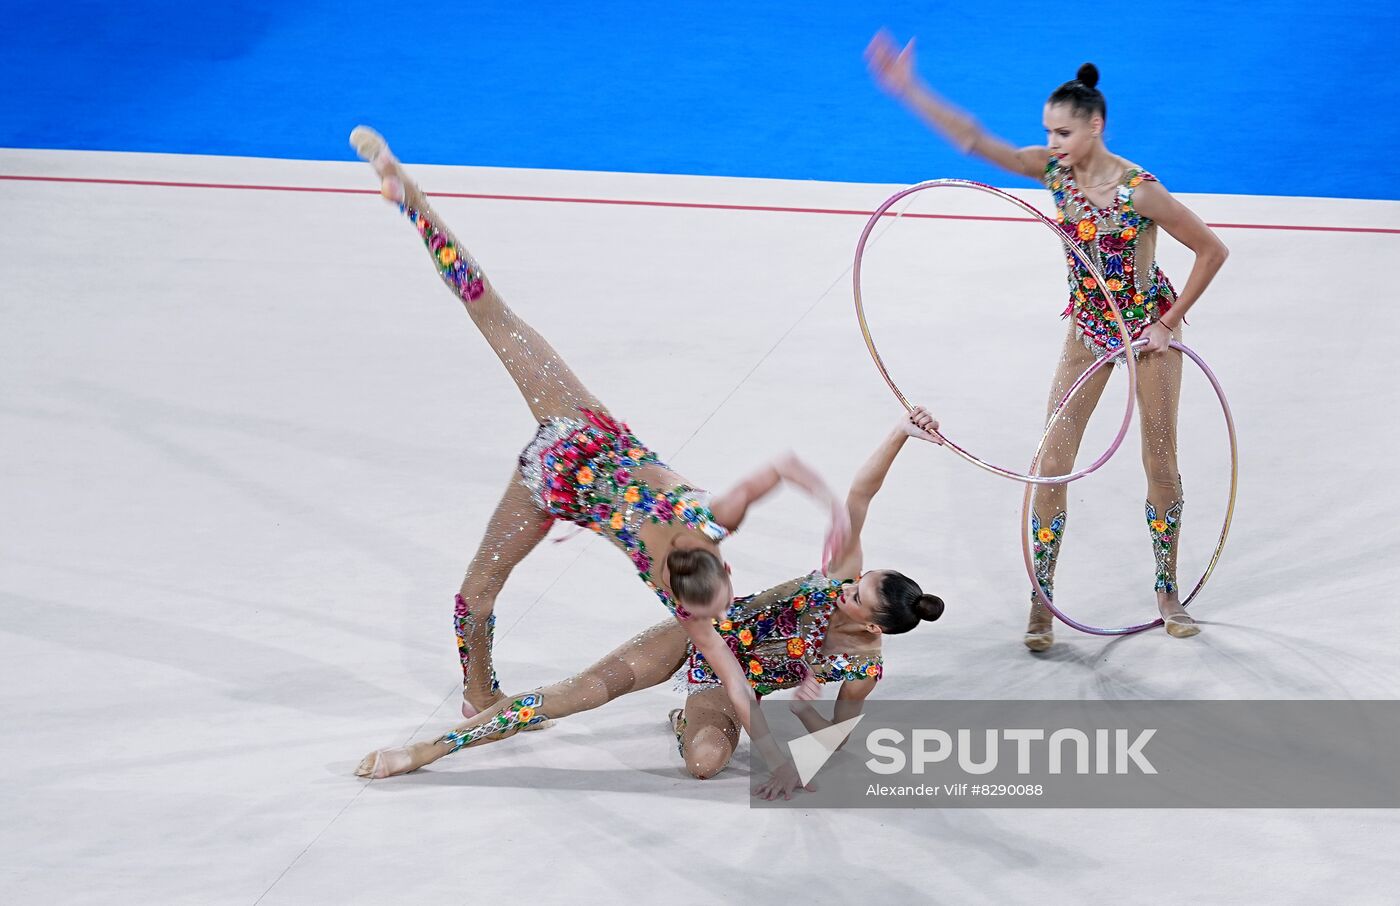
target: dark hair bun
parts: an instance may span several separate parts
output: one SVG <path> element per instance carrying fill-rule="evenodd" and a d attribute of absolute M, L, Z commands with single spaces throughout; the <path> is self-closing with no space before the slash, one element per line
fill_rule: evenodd
<path fill-rule="evenodd" d="M 945 606 L 939 597 L 923 593 L 917 583 L 902 574 L 892 570 L 885 570 L 880 581 L 880 595 L 884 605 L 873 614 L 873 620 L 885 634 L 900 634 L 912 630 L 922 622 L 938 620 Z"/>
<path fill-rule="evenodd" d="M 1077 116 L 1086 118 L 1097 114 L 1106 120 L 1106 102 L 1104 96 L 1096 87 L 1099 80 L 1099 72 L 1094 64 L 1086 62 L 1079 67 L 1076 79 L 1068 81 L 1051 93 L 1047 102 L 1052 105 L 1066 104 Z"/>
<path fill-rule="evenodd" d="M 916 602 L 913 609 L 922 621 L 937 621 L 943 613 L 945 608 L 944 602 L 939 596 L 924 594 Z"/>

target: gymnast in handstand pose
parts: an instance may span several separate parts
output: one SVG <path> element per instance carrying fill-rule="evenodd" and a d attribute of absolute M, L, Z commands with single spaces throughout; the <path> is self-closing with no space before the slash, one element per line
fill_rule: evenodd
<path fill-rule="evenodd" d="M 814 471 L 790 454 L 762 468 L 728 492 L 712 498 L 668 467 L 587 389 L 548 342 L 508 306 L 375 131 L 361 125 L 350 135 L 353 148 L 379 173 L 383 196 L 398 204 L 427 247 L 436 269 L 511 375 L 539 425 L 491 519 L 455 600 L 455 627 L 464 683 L 462 712 L 468 718 L 498 705 L 503 699 L 491 659 L 495 601 L 512 570 L 539 544 L 555 519 L 567 520 L 605 536 L 626 554 L 643 581 L 681 625 L 691 645 L 713 664 L 743 727 L 788 790 L 798 785 L 795 769 L 767 735 L 760 712 L 753 711 L 758 727 L 749 727 L 752 690 L 713 622 L 734 600 L 729 568 L 720 554 L 720 543 L 743 522 L 748 507 L 786 481 L 800 488 L 831 512 L 823 561 L 845 546 L 851 529 L 847 510 Z"/>
<path fill-rule="evenodd" d="M 622 695 L 660 684 L 683 667 L 688 696 L 686 707 L 672 711 L 669 719 L 688 770 L 699 779 L 715 775 L 728 763 L 737 745 L 742 713 L 720 684 L 726 667 L 741 669 L 757 695 L 796 688 L 794 709 L 811 731 L 830 724 L 809 705 L 825 682 L 841 682 L 834 713 L 837 722 L 853 717 L 883 674 L 882 637 L 902 633 L 941 616 L 945 604 L 902 574 L 889 569 L 861 572 L 864 556 L 860 538 L 870 505 L 904 443 L 911 436 L 938 443 L 937 423 L 921 407 L 895 425 L 855 476 L 844 504 L 851 524 L 851 536 L 827 568 L 734 601 L 713 625 L 723 641 L 716 660 L 697 650 L 679 623 L 669 619 L 638 635 L 578 675 L 546 687 L 511 696 L 437 738 L 368 754 L 355 773 L 376 779 L 412 771 L 459 750 L 500 741 L 547 718 L 555 719 L 596 708 Z M 776 776 L 758 790 L 765 799 L 790 792 Z"/>

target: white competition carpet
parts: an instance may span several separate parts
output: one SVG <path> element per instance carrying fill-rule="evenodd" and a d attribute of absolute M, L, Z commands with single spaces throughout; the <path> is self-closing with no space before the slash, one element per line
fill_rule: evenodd
<path fill-rule="evenodd" d="M 452 594 L 533 424 L 514 388 L 397 213 L 374 195 L 212 186 L 375 189 L 363 164 L 0 150 L 0 182 L 0 901 L 11 903 L 547 903 L 724 901 L 939 902 L 1385 903 L 1400 821 L 1393 811 L 1083 810 L 758 811 L 747 808 L 748 774 L 739 764 L 706 783 L 685 775 L 664 717 L 679 698 L 665 686 L 502 744 L 458 754 L 414 775 L 366 784 L 351 774 L 362 755 L 454 724 L 460 683 L 451 625 Z M 1192 315 L 1185 339 L 1211 363 L 1231 396 L 1241 444 L 1239 503 L 1226 553 L 1194 609 L 1205 632 L 1184 642 L 1158 631 L 1114 641 L 1059 628 L 1056 648 L 1037 658 L 1020 645 L 1028 586 L 1016 541 L 1021 489 L 932 446 L 909 445 L 871 513 L 866 563 L 902 569 L 949 603 L 941 622 L 889 642 L 881 698 L 1347 699 L 1400 697 L 1395 372 L 1400 336 L 1389 273 L 1400 234 L 1220 227 L 1233 256 Z M 415 170 L 426 190 L 591 201 L 444 198 L 436 205 L 519 313 L 543 332 L 618 416 L 697 485 L 718 490 L 790 447 L 841 488 L 900 409 L 870 362 L 853 318 L 848 267 L 864 217 L 894 186 L 423 166 Z M 891 371 L 962 443 L 1018 469 L 1028 464 L 1063 331 L 1063 259 L 1042 227 L 1000 221 L 907 219 L 887 224 L 867 259 L 867 307 Z M 596 537 L 542 545 L 517 572 L 498 604 L 497 667 L 509 691 L 565 677 L 665 614 L 618 553 Z M 1085 620 L 1121 623 L 1152 615 L 1151 568 L 1136 431 L 1104 471 L 1075 485 L 1057 600 Z M 1187 498 L 1181 579 L 1192 582 L 1207 562 L 1224 510 L 1228 471 L 1223 424 L 1208 385 L 1187 364 L 1180 451 Z M 811 570 L 822 548 L 821 514 L 790 491 L 757 511 L 727 548 L 741 592 Z M 1189 195 L 1186 200 L 1210 223 L 1400 229 L 1400 203 Z M 918 199 L 911 211 L 1010 216 L 994 199 L 949 191 Z M 1097 456 L 1122 410 L 1122 375 L 1110 387 L 1083 450 Z M 1190 254 L 1164 237 L 1159 260 L 1180 287 Z"/>

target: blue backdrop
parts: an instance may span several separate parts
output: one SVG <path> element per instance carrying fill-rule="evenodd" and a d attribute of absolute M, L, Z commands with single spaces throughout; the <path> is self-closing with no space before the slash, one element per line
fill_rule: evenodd
<path fill-rule="evenodd" d="M 952 152 L 870 82 L 860 53 L 879 26 L 919 38 L 921 72 L 936 87 L 1014 143 L 1038 143 L 1043 98 L 1087 59 L 1098 64 L 1108 102 L 1110 147 L 1155 171 L 1171 189 L 1202 192 L 1400 198 L 1400 76 L 1389 58 L 1400 36 L 1400 5 L 1391 0 L 1328 5 L 1296 0 L 1232 4 L 1194 0 L 1083 5 L 1015 0 L 1006 3 L 806 2 L 393 3 L 362 0 L 192 3 L 169 0 L 59 3 L 7 0 L 0 46 L 0 146 L 169 152 L 319 159 L 349 158 L 346 134 L 359 121 L 377 125 L 407 158 L 420 162 L 902 183 L 953 175 L 1007 184 L 1019 181 Z"/>

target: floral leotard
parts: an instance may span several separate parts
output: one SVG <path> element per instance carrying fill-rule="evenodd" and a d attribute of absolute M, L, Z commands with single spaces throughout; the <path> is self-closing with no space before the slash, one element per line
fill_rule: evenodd
<path fill-rule="evenodd" d="M 716 521 L 708 507 L 709 494 L 682 484 L 665 490 L 651 487 L 636 471 L 647 464 L 667 468 L 626 426 L 606 414 L 580 409 L 581 418 L 556 417 L 540 426 L 535 437 L 519 457 L 521 481 L 530 489 L 538 506 L 547 514 L 605 535 L 627 553 L 639 575 L 673 614 L 678 606 L 672 597 L 653 577 L 654 562 L 640 535 L 644 524 L 678 524 L 698 532 L 714 542 L 726 538 L 730 531 Z"/>
<path fill-rule="evenodd" d="M 1138 186 L 1157 177 L 1135 166 L 1126 169 L 1111 205 L 1103 208 L 1094 207 L 1075 182 L 1071 170 L 1052 154 L 1045 169 L 1044 182 L 1053 195 L 1059 220 L 1067 242 L 1075 245 L 1099 267 L 1134 339 L 1167 312 L 1176 301 L 1176 292 L 1155 261 L 1157 223 L 1137 212 L 1132 199 Z M 1104 289 L 1075 255 L 1067 254 L 1070 301 L 1062 316 L 1074 316 L 1076 337 L 1099 357 L 1116 350 L 1122 345 L 1121 333 L 1115 325 Z"/>
<path fill-rule="evenodd" d="M 736 599 L 724 616 L 716 622 L 716 629 L 737 658 L 756 694 L 762 695 L 799 685 L 809 673 L 822 683 L 882 677 L 884 660 L 877 650 L 863 653 L 826 651 L 824 645 L 842 583 L 815 572 L 754 595 Z M 692 645 L 683 672 L 683 688 L 692 693 L 722 685 L 709 663 Z"/>

